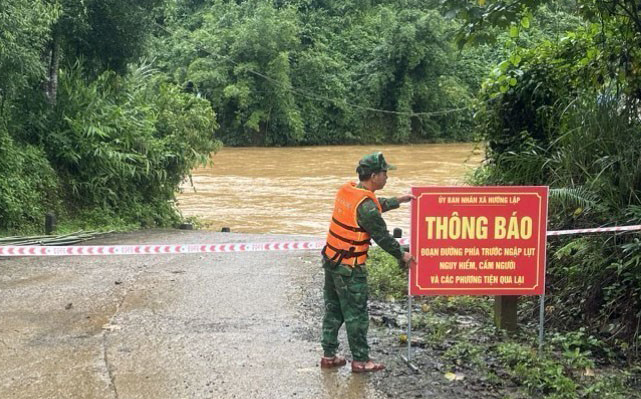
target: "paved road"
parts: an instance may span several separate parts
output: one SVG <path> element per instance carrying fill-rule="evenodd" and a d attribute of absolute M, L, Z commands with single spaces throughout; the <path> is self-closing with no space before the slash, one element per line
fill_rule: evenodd
<path fill-rule="evenodd" d="M 311 274 L 320 272 L 317 252 L 280 252 L 94 257 L 0 258 L 0 398 L 86 399 L 91 398 L 120 399 L 245 398 L 374 398 L 381 395 L 373 389 L 370 376 L 352 375 L 347 369 L 327 372 L 319 369 L 320 346 L 317 342 L 320 311 L 305 311 L 301 305 L 308 294 L 319 297 L 320 287 L 311 285 Z M 90 244 L 259 242 L 294 238 L 290 236 L 266 236 L 218 233 L 199 231 L 157 230 L 110 236 Z"/>

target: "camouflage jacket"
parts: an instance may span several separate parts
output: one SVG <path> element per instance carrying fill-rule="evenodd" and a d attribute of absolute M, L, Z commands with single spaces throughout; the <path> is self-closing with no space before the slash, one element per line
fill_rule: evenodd
<path fill-rule="evenodd" d="M 397 240 L 392 237 L 387 228 L 386 222 L 384 220 L 381 213 L 375 204 L 371 199 L 366 199 L 360 205 L 357 210 L 357 221 L 360 227 L 367 231 L 371 236 L 372 240 L 391 255 L 400 260 L 404 252 Z M 400 204 L 396 198 L 378 198 L 380 204 L 383 212 L 390 210 L 399 208 Z"/>

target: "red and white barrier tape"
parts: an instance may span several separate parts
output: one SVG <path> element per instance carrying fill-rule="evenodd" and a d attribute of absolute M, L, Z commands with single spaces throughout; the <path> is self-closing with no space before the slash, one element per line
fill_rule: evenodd
<path fill-rule="evenodd" d="M 248 243 L 206 244 L 172 245 L 122 245 L 88 246 L 0 246 L 0 256 L 78 256 L 89 255 L 93 256 L 108 255 L 134 255 L 198 253 L 240 252 L 261 251 L 282 251 L 320 249 L 324 246 L 325 241 L 309 241 L 307 242 L 282 242 Z"/>
<path fill-rule="evenodd" d="M 641 230 L 641 225 L 633 225 L 629 226 L 620 226 L 610 227 L 596 228 L 580 229 L 568 230 L 548 231 L 546 236 L 553 236 L 575 234 L 587 233 L 604 232 L 611 232 L 630 231 Z"/>
<path fill-rule="evenodd" d="M 310 241 L 275 242 L 253 243 L 203 244 L 175 245 L 116 245 L 94 246 L 0 246 L 0 256 L 94 256 L 117 255 L 137 255 L 201 253 L 241 252 L 264 251 L 320 250 L 325 246 L 325 240 Z M 641 225 L 624 226 L 600 228 L 553 231 L 546 232 L 548 236 L 585 233 L 641 230 Z M 401 245 L 409 245 L 409 238 L 397 239 Z"/>

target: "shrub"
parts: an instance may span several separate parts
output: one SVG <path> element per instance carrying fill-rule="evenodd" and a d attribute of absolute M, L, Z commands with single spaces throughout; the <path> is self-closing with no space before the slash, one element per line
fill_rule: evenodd
<path fill-rule="evenodd" d="M 59 173 L 63 185 L 67 190 L 67 200 L 73 208 L 98 208 L 107 213 L 114 211 L 130 220 L 139 220 L 141 225 L 164 225 L 178 220 L 175 208 L 170 204 L 180 184 L 192 168 L 207 161 L 211 152 L 219 148 L 219 142 L 214 139 L 215 115 L 207 101 L 167 83 L 148 65 L 142 65 L 131 70 L 125 78 L 107 70 L 94 81 L 86 82 L 80 64 L 72 68 L 61 75 L 58 105 L 52 118 L 53 131 L 41 132 L 41 139 L 45 144 L 49 158 Z"/>
<path fill-rule="evenodd" d="M 376 298 L 393 299 L 401 299 L 407 296 L 408 283 L 406 270 L 401 268 L 397 260 L 393 257 L 382 250 L 377 248 L 370 251 L 366 266 L 368 273 L 368 282 L 371 295 Z"/>
<path fill-rule="evenodd" d="M 0 125 L 0 168 L 2 175 L 0 182 L 0 231 L 11 233 L 21 232 L 40 231 L 43 225 L 45 212 L 58 209 L 59 203 L 57 194 L 59 189 L 56 174 L 49 164 L 44 153 L 40 148 L 30 145 L 22 145 L 14 142 L 5 129 Z"/>

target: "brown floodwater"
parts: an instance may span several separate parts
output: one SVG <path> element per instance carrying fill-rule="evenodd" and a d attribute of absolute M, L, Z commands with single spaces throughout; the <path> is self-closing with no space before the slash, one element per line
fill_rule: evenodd
<path fill-rule="evenodd" d="M 387 146 L 338 146 L 271 148 L 224 148 L 213 156 L 213 165 L 192 170 L 193 187 L 188 180 L 182 186 L 182 192 L 178 196 L 178 205 L 184 217 L 195 216 L 204 222 L 205 227 L 216 231 L 228 226 L 232 232 L 294 234 L 324 236 L 329 224 L 335 193 L 343 182 L 357 180 L 355 169 L 359 159 L 364 155 L 376 151 L 382 151 L 389 163 L 396 165 L 398 169 L 388 172 L 389 177 L 386 187 L 376 193 L 380 198 L 408 194 L 411 186 L 462 185 L 465 175 L 478 166 L 482 160 L 482 149 L 471 143 Z M 390 231 L 396 227 L 402 228 L 404 237 L 409 233 L 409 204 L 402 204 L 401 208 L 384 214 Z"/>

